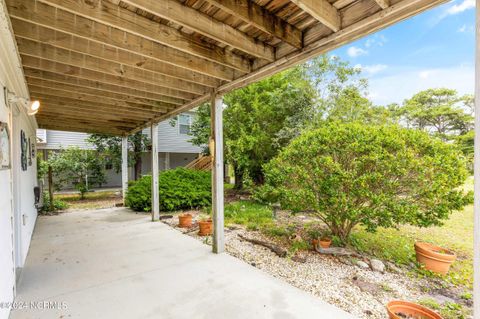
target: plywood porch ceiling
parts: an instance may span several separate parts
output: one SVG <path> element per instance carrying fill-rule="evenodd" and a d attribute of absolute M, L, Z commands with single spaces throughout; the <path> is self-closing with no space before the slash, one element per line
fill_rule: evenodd
<path fill-rule="evenodd" d="M 268 76 L 397 22 L 444 2 L 443 0 L 12 0 L 6 1 L 31 97 L 41 101 L 42 107 L 36 118 L 41 128 L 121 135 L 134 132 L 154 122 L 161 121 L 209 100 L 213 91 L 222 94 Z"/>

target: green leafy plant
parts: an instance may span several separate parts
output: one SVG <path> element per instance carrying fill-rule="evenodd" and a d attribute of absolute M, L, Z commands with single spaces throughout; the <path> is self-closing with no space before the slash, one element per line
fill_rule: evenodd
<path fill-rule="evenodd" d="M 164 171 L 159 174 L 159 193 L 160 209 L 163 211 L 170 211 L 195 208 L 211 206 L 211 176 L 210 172 L 206 172 L 181 168 Z M 151 176 L 142 176 L 138 181 L 129 183 L 126 199 L 126 205 L 131 208 L 137 211 L 151 211 Z"/>
<path fill-rule="evenodd" d="M 295 212 L 311 212 L 326 224 L 332 233 L 346 243 L 353 228 L 357 225 L 363 225 L 367 231 L 373 232 L 379 227 L 396 227 L 401 224 L 410 224 L 424 227 L 441 224 L 443 220 L 447 219 L 452 211 L 462 208 L 465 204 L 464 193 L 459 187 L 463 184 L 467 176 L 464 157 L 454 147 L 430 136 L 422 131 L 405 129 L 394 126 L 369 126 L 358 123 L 341 124 L 331 123 L 321 128 L 305 133 L 296 139 L 265 167 L 266 181 L 262 194 L 273 194 L 282 206 Z"/>
<path fill-rule="evenodd" d="M 42 212 L 46 212 L 59 211 L 67 209 L 70 205 L 68 203 L 62 200 L 58 199 L 54 199 L 53 201 L 53 205 L 51 205 L 49 195 L 47 192 L 43 192 L 42 197 L 43 195 L 43 205 L 41 210 Z"/>

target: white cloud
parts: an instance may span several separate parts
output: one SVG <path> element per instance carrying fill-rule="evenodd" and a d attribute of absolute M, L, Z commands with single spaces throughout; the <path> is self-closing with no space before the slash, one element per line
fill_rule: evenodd
<path fill-rule="evenodd" d="M 350 57 L 357 57 L 359 56 L 368 54 L 368 51 L 365 50 L 361 48 L 353 46 L 352 46 L 348 48 L 347 53 Z"/>
<path fill-rule="evenodd" d="M 446 10 L 446 14 L 448 15 L 452 15 L 460 13 L 470 9 L 475 8 L 475 0 L 463 0 L 461 3 L 453 5 Z"/>
<path fill-rule="evenodd" d="M 358 64 L 353 67 L 360 69 L 364 72 L 370 75 L 373 75 L 378 73 L 386 69 L 388 66 L 383 64 L 365 65 Z"/>
<path fill-rule="evenodd" d="M 372 47 L 373 46 L 377 46 L 381 47 L 387 42 L 387 38 L 382 34 L 375 34 L 367 39 L 365 42 L 365 47 L 368 48 Z"/>
<path fill-rule="evenodd" d="M 394 102 L 401 103 L 405 99 L 412 97 L 417 92 L 431 88 L 445 87 L 455 89 L 461 94 L 472 94 L 474 91 L 474 66 L 470 64 L 456 67 L 432 69 L 416 69 L 405 67 L 396 67 L 393 71 L 391 65 L 389 68 L 389 75 L 385 76 L 379 76 L 369 79 L 369 95 L 374 103 L 380 105 L 386 105 Z"/>

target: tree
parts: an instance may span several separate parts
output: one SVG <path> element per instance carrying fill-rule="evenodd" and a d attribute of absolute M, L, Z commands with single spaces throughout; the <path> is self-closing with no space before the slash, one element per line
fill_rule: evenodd
<path fill-rule="evenodd" d="M 97 152 L 89 150 L 82 150 L 77 147 L 72 147 L 50 154 L 46 164 L 53 168 L 54 180 L 58 187 L 73 184 L 76 189 L 80 192 L 81 199 L 83 199 L 85 194 L 89 189 L 90 185 L 102 185 L 106 180 L 104 172 L 104 163 L 101 157 L 99 157 Z"/>
<path fill-rule="evenodd" d="M 122 138 L 117 136 L 113 136 L 102 134 L 93 134 L 88 137 L 88 142 L 94 145 L 99 153 L 104 157 L 106 164 L 112 165 L 112 166 L 117 173 L 121 171 L 121 152 L 122 154 L 121 146 Z M 140 177 L 142 169 L 142 153 L 147 150 L 150 143 L 149 138 L 141 132 L 136 133 L 128 136 L 128 145 L 129 149 L 128 164 L 130 166 L 134 166 L 134 179 L 136 180 Z"/>
<path fill-rule="evenodd" d="M 342 124 L 331 123 L 320 128 L 303 134 L 296 139 L 265 167 L 266 183 L 256 196 L 271 201 L 280 201 L 285 208 L 295 211 L 304 211 L 311 212 L 324 222 L 334 235 L 338 236 L 343 242 L 347 242 L 352 229 L 361 223 L 369 231 L 375 231 L 377 227 L 395 227 L 400 224 L 410 224 L 424 227 L 441 224 L 442 220 L 447 219 L 452 210 L 459 209 L 465 205 L 465 197 L 459 188 L 464 182 L 467 175 L 464 157 L 456 150 L 455 146 L 431 137 L 425 132 L 401 128 L 397 126 L 374 126 L 357 123 Z"/>
<path fill-rule="evenodd" d="M 473 128 L 473 119 L 471 106 L 473 99 L 471 96 L 466 96 L 460 97 L 455 90 L 443 88 L 422 91 L 416 94 L 411 98 L 405 101 L 401 110 L 401 113 L 407 126 L 423 130 L 438 136 L 445 141 L 451 139 L 455 136 L 465 134 Z"/>
<path fill-rule="evenodd" d="M 242 187 L 245 173 L 256 183 L 261 183 L 263 179 L 262 165 L 269 161 L 284 146 L 304 128 L 314 113 L 314 91 L 310 84 L 304 67 L 296 67 L 228 94 L 224 98 L 225 107 L 224 116 L 225 158 L 234 168 L 237 189 Z M 205 104 L 198 109 L 191 131 L 192 137 L 191 141 L 196 145 L 207 145 L 210 134 L 210 114 L 209 105 Z"/>

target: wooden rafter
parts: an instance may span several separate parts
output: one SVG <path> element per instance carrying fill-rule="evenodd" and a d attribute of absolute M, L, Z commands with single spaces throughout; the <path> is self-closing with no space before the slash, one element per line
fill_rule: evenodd
<path fill-rule="evenodd" d="M 250 70 L 250 63 L 247 59 L 228 51 L 224 50 L 199 42 L 179 31 L 173 28 L 153 21 L 111 3 L 104 1 L 95 1 L 93 6 L 78 0 L 37 0 L 37 2 L 41 2 L 69 12 L 114 28 L 119 29 L 181 51 L 199 57 L 242 71 L 247 72 Z"/>
<path fill-rule="evenodd" d="M 94 103 L 98 103 L 100 105 L 110 105 L 116 107 L 120 107 L 128 109 L 143 110 L 147 110 L 161 112 L 168 112 L 169 109 L 172 109 L 170 105 L 166 105 L 159 103 L 159 106 L 145 105 L 123 101 L 116 100 L 110 98 L 75 92 L 70 92 L 57 89 L 45 88 L 32 85 L 29 85 L 29 89 L 32 95 L 41 95 L 54 96 L 60 98 L 67 98 Z"/>
<path fill-rule="evenodd" d="M 135 118 L 146 120 L 150 118 L 154 114 L 160 115 L 165 113 L 149 110 L 145 110 L 139 109 L 118 107 L 106 104 L 89 102 L 90 101 L 79 101 L 71 98 L 59 97 L 34 92 L 31 94 L 32 98 L 41 100 L 42 104 L 42 109 L 44 108 L 48 110 L 50 107 L 55 108 L 61 108 L 65 111 L 71 110 L 86 111 L 89 113 L 99 112 L 99 114 L 107 113 L 110 114 L 119 114 Z"/>
<path fill-rule="evenodd" d="M 125 98 L 132 97 L 140 98 L 155 101 L 164 102 L 169 104 L 182 105 L 187 101 L 185 100 L 176 98 L 139 90 L 123 86 L 120 86 L 93 81 L 50 72 L 27 68 L 25 68 L 24 73 L 28 81 L 30 79 L 43 80 L 54 83 L 58 83 L 61 85 L 68 85 L 75 86 L 77 90 L 88 89 L 93 89 L 100 90 L 105 93 L 113 93 L 125 95 Z"/>
<path fill-rule="evenodd" d="M 174 66 L 223 80 L 229 81 L 233 80 L 237 71 L 206 59 L 203 59 L 138 36 L 88 19 L 50 6 L 42 3 L 36 3 L 33 1 L 22 2 L 20 7 L 18 0 L 8 0 L 8 6 L 11 17 L 17 20 L 23 21 L 74 36 L 83 38 L 92 41 L 127 51 L 141 56 L 146 59 L 144 63 L 145 67 L 156 62 L 168 63 Z M 62 22 L 56 22 L 53 26 L 51 22 L 61 16 Z M 244 71 L 248 73 L 248 66 L 246 66 Z"/>
<path fill-rule="evenodd" d="M 157 85 L 143 82 L 123 77 L 81 68 L 52 61 L 29 56 L 22 56 L 23 67 L 44 71 L 81 78 L 82 79 L 90 80 L 108 84 L 115 84 L 124 87 L 128 87 L 145 91 L 188 100 L 194 99 L 197 95 L 167 88 Z"/>
<path fill-rule="evenodd" d="M 54 47 L 48 44 L 40 43 L 30 40 L 22 38 L 17 38 L 17 43 L 20 54 L 47 60 L 54 61 L 68 65 L 121 77 L 142 82 L 153 84 L 159 84 L 164 87 L 198 95 L 204 94 L 209 91 L 209 88 L 202 85 L 170 77 L 165 76 L 161 74 L 137 68 L 111 61 L 101 59 L 76 52 Z"/>
<path fill-rule="evenodd" d="M 73 92 L 80 93 L 97 97 L 101 99 L 106 98 L 113 100 L 124 101 L 129 103 L 133 103 L 137 105 L 143 105 L 156 106 L 160 105 L 174 109 L 177 105 L 142 98 L 134 97 L 123 94 L 107 92 L 101 90 L 81 87 L 73 85 L 65 84 L 41 79 L 31 78 L 27 77 L 27 84 L 30 86 L 41 87 L 46 89 L 57 90 L 61 90 L 67 92 Z"/>
<path fill-rule="evenodd" d="M 317 20 L 335 32 L 339 31 L 341 28 L 341 19 L 340 14 L 337 9 L 326 0 L 290 0 L 294 3 Z"/>
<path fill-rule="evenodd" d="M 79 37 L 76 37 L 69 34 L 33 24 L 13 18 L 12 22 L 17 38 L 27 39 L 38 43 L 47 44 L 57 48 L 63 49 L 98 58 L 105 60 L 105 64 L 111 61 L 115 61 L 122 65 L 145 70 L 172 78 L 200 84 L 213 88 L 219 86 L 223 81 L 191 71 L 183 68 L 179 68 L 166 63 L 153 60 L 125 50 L 110 47 L 103 44 Z"/>
<path fill-rule="evenodd" d="M 261 6 L 250 0 L 206 0 L 210 3 L 249 24 L 285 42 L 298 49 L 303 47 L 302 31 L 271 13 Z"/>
<path fill-rule="evenodd" d="M 205 36 L 247 53 L 258 58 L 264 59 L 271 62 L 275 60 L 273 48 L 252 38 L 228 25 L 216 20 L 209 16 L 187 6 L 183 5 L 176 0 L 164 0 L 160 1 L 154 0 L 121 0 L 131 5 L 178 24 L 188 28 Z"/>

